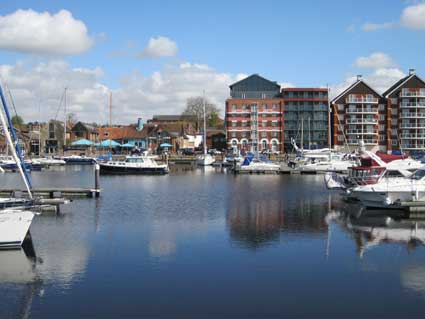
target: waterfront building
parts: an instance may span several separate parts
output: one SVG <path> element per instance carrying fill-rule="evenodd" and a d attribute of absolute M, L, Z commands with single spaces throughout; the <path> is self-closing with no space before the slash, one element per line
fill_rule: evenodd
<path fill-rule="evenodd" d="M 148 131 L 147 126 L 144 126 L 141 118 L 139 118 L 137 124 L 125 125 L 126 126 L 103 127 L 97 128 L 98 135 L 99 135 L 99 141 L 111 139 L 121 144 L 131 144 L 141 149 L 147 149 L 147 137 Z"/>
<path fill-rule="evenodd" d="M 306 148 L 322 148 L 328 146 L 329 113 L 328 98 L 328 88 L 282 88 L 282 96 L 284 100 L 284 147 L 287 152 L 292 150 L 291 140 L 293 137 L 299 146 L 303 145 Z M 300 140 L 303 135 L 303 141 Z"/>
<path fill-rule="evenodd" d="M 256 74 L 254 74 L 242 80 L 230 85 L 230 98 L 226 99 L 225 110 L 225 117 L 227 141 L 227 146 L 230 148 L 255 152 L 265 149 L 269 149 L 275 151 L 282 151 L 282 145 L 284 124 L 283 119 L 283 109 L 284 105 L 280 90 L 280 86 L 275 82 L 270 81 Z"/>
<path fill-rule="evenodd" d="M 68 129 L 67 136 L 67 140 L 69 139 L 70 142 L 81 139 L 85 139 L 89 140 L 93 142 L 98 142 L 99 140 L 99 134 L 96 127 L 90 124 L 84 123 L 80 121 L 73 125 L 70 131 Z M 69 131 L 69 136 L 68 134 Z"/>
<path fill-rule="evenodd" d="M 50 154 L 55 154 L 64 149 L 64 140 L 65 136 L 64 123 L 60 121 L 56 120 L 50 120 L 46 126 L 42 127 L 42 136 L 45 136 L 45 153 Z"/>
<path fill-rule="evenodd" d="M 358 145 L 360 140 L 364 141 L 366 148 L 375 151 L 379 150 L 383 151 L 387 150 L 387 143 L 384 137 L 386 130 L 386 112 L 385 101 L 381 95 L 367 84 L 364 81 L 361 76 L 358 76 L 356 81 L 331 101 L 333 117 L 332 120 L 333 125 L 332 130 L 332 143 L 335 149 L 354 150 Z"/>
<path fill-rule="evenodd" d="M 386 138 L 388 150 L 400 149 L 404 151 L 412 152 L 425 150 L 425 82 L 417 76 L 414 69 L 410 69 L 408 75 L 397 82 L 382 94 L 386 100 L 387 116 L 387 125 Z"/>

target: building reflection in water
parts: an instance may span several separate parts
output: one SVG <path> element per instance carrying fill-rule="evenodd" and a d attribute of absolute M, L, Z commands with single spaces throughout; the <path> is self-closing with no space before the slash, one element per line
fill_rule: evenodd
<path fill-rule="evenodd" d="M 318 198 L 303 198 L 294 205 L 287 205 L 284 200 L 276 200 L 234 201 L 230 201 L 227 213 L 227 222 L 229 229 L 231 239 L 241 245 L 250 248 L 257 248 L 268 245 L 280 240 L 281 234 L 301 234 L 304 236 L 321 236 L 326 235 L 328 228 L 324 218 L 331 208 L 334 202 L 333 198 L 330 196 Z"/>

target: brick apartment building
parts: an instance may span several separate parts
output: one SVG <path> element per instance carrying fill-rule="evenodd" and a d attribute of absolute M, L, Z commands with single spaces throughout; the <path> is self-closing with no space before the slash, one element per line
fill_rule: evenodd
<path fill-rule="evenodd" d="M 414 70 L 410 70 L 409 75 L 399 80 L 381 95 L 362 80 L 361 76 L 349 87 L 331 101 L 333 115 L 332 120 L 332 143 L 336 149 L 343 149 L 347 146 L 353 150 L 358 145 L 359 141 L 363 140 L 367 148 L 374 151 L 383 151 L 387 152 L 400 149 L 408 152 L 425 150 L 425 82 L 416 75 Z"/>
<path fill-rule="evenodd" d="M 280 86 L 275 82 L 270 81 L 256 74 L 254 74 L 230 86 L 230 98 L 226 100 L 225 111 L 225 117 L 227 140 L 228 147 L 236 148 L 240 150 L 255 151 L 260 151 L 264 149 L 269 149 L 275 151 L 282 151 L 283 125 L 283 101 L 280 91 Z"/>
<path fill-rule="evenodd" d="M 328 146 L 329 109 L 328 102 L 328 88 L 282 88 L 282 94 L 284 101 L 284 148 L 289 152 L 292 148 L 291 143 L 291 138 L 295 139 L 299 146 L 304 145 L 304 148 L 320 148 Z M 303 141 L 300 140 L 303 135 Z"/>

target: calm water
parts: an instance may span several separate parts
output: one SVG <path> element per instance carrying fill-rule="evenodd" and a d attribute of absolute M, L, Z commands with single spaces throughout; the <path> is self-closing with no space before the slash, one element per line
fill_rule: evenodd
<path fill-rule="evenodd" d="M 385 222 L 385 218 L 364 214 L 357 218 L 360 209 L 353 204 L 344 204 L 336 194 L 330 195 L 323 186 L 322 176 L 249 175 L 235 176 L 212 169 L 179 170 L 167 176 L 101 176 L 102 198 L 76 200 L 63 208 L 60 216 L 46 214 L 36 217 L 31 227 L 33 250 L 0 251 L 0 318 L 7 318 L 163 318 L 296 318 L 305 317 L 342 318 L 423 318 L 425 306 L 425 250 L 418 241 L 408 241 L 412 228 L 419 235 L 424 228 L 421 221 L 398 221 L 385 228 L 378 227 Z M 94 173 L 87 167 L 68 167 L 33 174 L 34 184 L 56 186 L 92 186 Z M 5 174 L 0 177 L 2 187 L 18 182 L 17 174 Z"/>

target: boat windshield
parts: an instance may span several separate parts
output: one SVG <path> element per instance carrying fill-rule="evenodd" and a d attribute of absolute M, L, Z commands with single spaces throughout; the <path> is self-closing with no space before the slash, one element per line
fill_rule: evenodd
<path fill-rule="evenodd" d="M 131 158 L 127 158 L 126 161 L 126 162 L 131 163 L 142 163 L 144 162 L 143 158 L 129 157 Z"/>
<path fill-rule="evenodd" d="M 421 180 L 425 175 L 425 170 L 421 169 L 419 170 L 418 170 L 411 175 L 411 179 L 416 180 Z"/>

